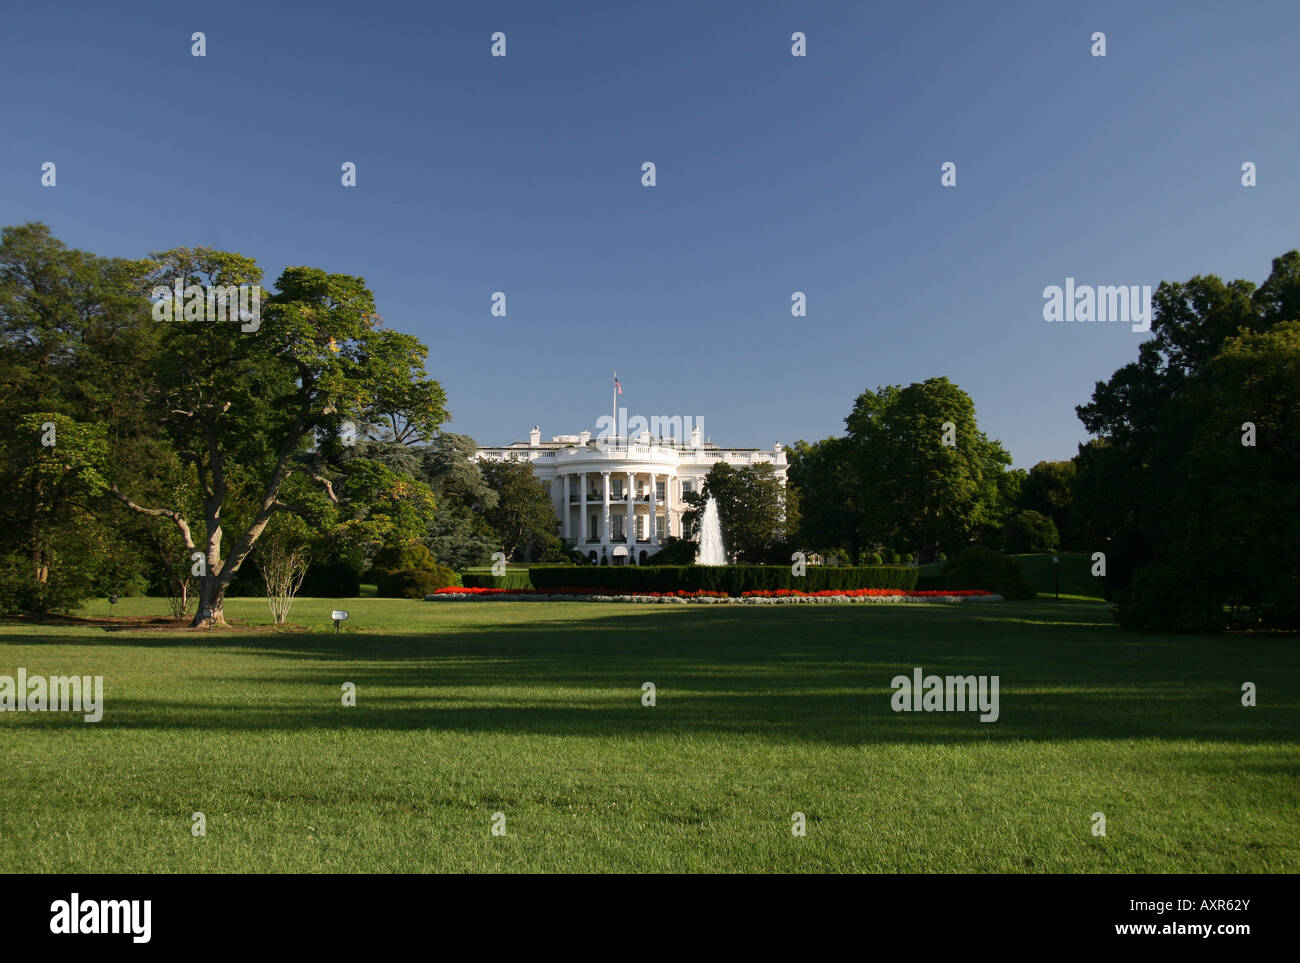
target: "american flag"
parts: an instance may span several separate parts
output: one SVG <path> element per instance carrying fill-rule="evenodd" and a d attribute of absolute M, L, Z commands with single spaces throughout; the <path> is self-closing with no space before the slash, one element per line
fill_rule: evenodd
<path fill-rule="evenodd" d="M 616 373 L 615 371 L 614 376 L 614 386 L 616 389 L 618 395 L 622 395 L 622 388 Z"/>

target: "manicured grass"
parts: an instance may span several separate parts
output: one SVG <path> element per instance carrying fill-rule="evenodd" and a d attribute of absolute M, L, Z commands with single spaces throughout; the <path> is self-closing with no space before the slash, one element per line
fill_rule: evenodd
<path fill-rule="evenodd" d="M 455 871 L 1300 872 L 1300 658 L 1294 638 L 1140 636 L 1115 629 L 1103 604 L 1073 601 L 956 606 L 702 607 L 566 603 L 475 603 L 301 599 L 290 616 L 306 628 L 192 632 L 0 623 L 0 673 L 104 675 L 106 714 L 95 726 L 70 713 L 0 713 L 0 872 Z M 918 666 L 928 672 L 999 675 L 1001 720 L 982 724 L 973 713 L 894 713 L 889 680 Z M 266 622 L 263 601 L 230 600 L 232 618 Z M 114 615 L 162 614 L 158 600 L 124 600 Z M 353 613 L 344 635 L 329 634 L 328 610 L 340 605 Z M 1240 685 L 1257 683 L 1260 706 L 1241 707 Z M 793 838 L 789 821 L 796 810 L 807 814 L 807 837 Z M 191 812 L 207 816 L 207 837 L 191 836 Z M 357 707 L 341 706 L 342 683 L 356 683 Z M 657 706 L 641 706 L 641 685 L 657 684 Z M 1108 836 L 1092 836 L 1092 813 L 1105 812 Z M 506 813 L 507 836 L 489 833 L 494 812 Z"/>

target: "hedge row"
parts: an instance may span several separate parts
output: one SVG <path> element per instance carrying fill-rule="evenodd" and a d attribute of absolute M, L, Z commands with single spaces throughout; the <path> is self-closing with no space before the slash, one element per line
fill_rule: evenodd
<path fill-rule="evenodd" d="M 464 587 L 482 588 L 497 588 L 515 590 L 534 588 L 528 571 L 508 571 L 504 576 L 495 576 L 489 573 L 475 572 L 466 572 L 462 574 L 462 582 Z M 573 572 L 576 566 L 555 566 L 557 568 Z"/>
<path fill-rule="evenodd" d="M 718 591 L 731 595 L 757 590 L 797 589 L 806 592 L 843 589 L 882 588 L 913 591 L 919 571 L 913 567 L 871 566 L 863 567 L 834 567 L 808 566 L 804 576 L 794 576 L 790 566 L 693 566 L 609 566 L 589 567 L 531 566 L 529 572 L 532 587 L 537 589 L 560 588 L 587 588 L 634 592 Z"/>

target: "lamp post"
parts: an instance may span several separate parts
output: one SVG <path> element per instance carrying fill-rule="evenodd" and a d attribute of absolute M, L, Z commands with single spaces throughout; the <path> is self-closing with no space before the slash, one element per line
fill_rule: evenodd
<path fill-rule="evenodd" d="M 108 600 L 110 607 L 110 618 L 112 617 L 113 607 L 118 601 L 118 597 L 115 595 L 108 596 Z"/>
<path fill-rule="evenodd" d="M 1059 601 L 1059 568 L 1060 560 L 1059 555 L 1054 555 L 1052 560 L 1053 564 L 1054 582 L 1054 589 L 1056 600 Z"/>

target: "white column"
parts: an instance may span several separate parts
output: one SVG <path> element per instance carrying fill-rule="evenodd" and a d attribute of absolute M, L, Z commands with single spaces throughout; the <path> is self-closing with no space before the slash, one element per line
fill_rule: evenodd
<path fill-rule="evenodd" d="M 657 525 L 656 513 L 657 509 L 656 494 L 656 474 L 652 471 L 649 478 L 648 493 L 649 493 L 648 508 L 647 533 L 649 542 L 652 546 L 656 544 L 657 535 L 656 531 Z"/>
<path fill-rule="evenodd" d="M 587 487 L 587 473 L 583 472 L 579 474 L 581 495 L 580 502 L 580 523 L 581 541 L 584 546 L 589 536 L 587 512 L 588 508 L 587 499 L 588 492 Z"/>
<path fill-rule="evenodd" d="M 635 552 L 635 531 L 634 524 L 635 520 L 634 481 L 634 472 L 627 471 L 627 492 L 628 498 L 626 511 L 627 529 L 625 533 L 630 554 Z"/>
<path fill-rule="evenodd" d="M 610 471 L 602 471 L 603 517 L 603 526 L 601 534 L 602 544 L 608 545 L 611 541 L 611 530 Z"/>
<path fill-rule="evenodd" d="M 561 488 L 563 529 L 563 535 L 566 540 L 570 539 L 571 535 L 570 506 L 570 475 L 566 473 L 562 476 L 562 484 Z"/>
<path fill-rule="evenodd" d="M 670 474 L 665 474 L 665 527 L 664 538 L 672 537 L 673 486 L 676 480 L 675 476 Z"/>

